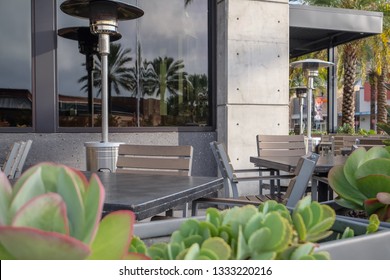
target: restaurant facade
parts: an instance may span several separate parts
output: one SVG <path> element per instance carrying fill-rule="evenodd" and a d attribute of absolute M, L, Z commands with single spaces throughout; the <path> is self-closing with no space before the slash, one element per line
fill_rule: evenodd
<path fill-rule="evenodd" d="M 192 0 L 127 0 L 122 2 L 136 6 L 144 10 L 144 15 L 137 19 L 119 22 L 120 39 L 112 39 L 108 60 L 109 132 L 109 141 L 139 144 L 194 145 L 193 175 L 215 175 L 217 171 L 209 146 L 210 141 L 217 140 L 226 144 L 233 163 L 237 168 L 250 167 L 249 156 L 257 154 L 255 138 L 257 134 L 287 134 L 289 130 L 289 92 L 288 79 L 291 48 L 290 27 L 290 6 L 287 0 Z M 0 30 L 3 38 L 0 45 L 0 160 L 15 140 L 30 139 L 34 141 L 26 166 L 42 161 L 59 162 L 85 170 L 85 142 L 101 140 L 101 64 L 99 55 L 85 49 L 79 39 L 66 35 L 89 26 L 89 20 L 71 16 L 61 11 L 60 6 L 63 1 L 43 0 L 0 0 Z"/>

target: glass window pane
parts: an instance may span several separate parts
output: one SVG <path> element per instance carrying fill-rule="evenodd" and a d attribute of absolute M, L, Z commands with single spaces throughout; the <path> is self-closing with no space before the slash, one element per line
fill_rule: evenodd
<path fill-rule="evenodd" d="M 109 126 L 119 127 L 208 125 L 208 118 L 208 25 L 207 21 L 208 11 L 207 0 L 194 1 L 176 0 L 137 0 L 132 1 L 121 1 L 140 7 L 146 13 L 138 20 L 119 21 L 119 30 L 122 39 L 111 43 L 108 65 Z M 98 54 L 92 54 L 94 63 L 88 63 L 86 54 L 80 53 L 79 41 L 62 36 L 58 37 L 58 70 L 59 114 L 60 126 L 101 126 L 101 89 L 100 60 Z M 88 26 L 88 21 L 70 16 L 60 11 L 58 3 L 58 20 L 59 32 L 63 32 L 65 27 Z M 89 74 L 87 64 L 93 69 Z"/>
<path fill-rule="evenodd" d="M 145 12 L 145 16 L 141 18 L 139 44 L 141 66 L 140 64 L 141 80 L 141 95 L 142 105 L 140 114 L 143 126 L 173 126 L 204 125 L 208 124 L 208 22 L 207 18 L 208 10 L 207 0 L 196 1 L 174 0 L 145 0 L 140 3 Z"/>
<path fill-rule="evenodd" d="M 9 0 L 0 0 L 0 34 L 4 35 L 0 43 L 0 127 L 32 127 L 32 85 L 31 32 L 31 1 L 19 0 L 7 1 Z"/>

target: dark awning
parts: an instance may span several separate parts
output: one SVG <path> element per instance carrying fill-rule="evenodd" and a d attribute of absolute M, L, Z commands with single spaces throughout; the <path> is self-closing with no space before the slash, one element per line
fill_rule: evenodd
<path fill-rule="evenodd" d="M 382 33 L 383 13 L 357 10 L 301 5 L 290 5 L 289 13 L 290 27 L 290 58 L 297 57 L 309 53 L 332 47 L 358 39 Z"/>

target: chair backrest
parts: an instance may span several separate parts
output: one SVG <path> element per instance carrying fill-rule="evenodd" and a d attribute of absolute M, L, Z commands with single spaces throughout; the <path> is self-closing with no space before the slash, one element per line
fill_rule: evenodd
<path fill-rule="evenodd" d="M 306 191 L 307 187 L 315 168 L 316 164 L 320 155 L 313 153 L 312 154 L 301 156 L 294 171 L 295 176 L 291 178 L 284 197 L 285 199 L 286 206 L 290 207 L 294 207 L 298 201 L 302 198 Z M 231 182 L 235 183 L 237 182 L 235 173 L 229 157 L 227 153 L 223 144 L 214 141 L 209 144 L 213 153 L 218 165 L 219 169 L 221 173 L 222 177 L 227 178 Z M 237 197 L 238 190 L 232 186 L 233 197 Z"/>
<path fill-rule="evenodd" d="M 152 145 L 143 145 L 121 144 L 118 150 L 117 168 L 116 172 L 129 173 L 155 174 L 166 175 L 179 175 L 190 176 L 192 168 L 193 148 L 192 146 L 174 146 Z"/>
<path fill-rule="evenodd" d="M 287 188 L 285 196 L 286 202 L 286 207 L 294 207 L 298 202 L 304 195 L 315 168 L 317 162 L 320 155 L 313 153 L 300 157 L 297 166 L 294 171 L 295 177 L 291 179 Z"/>
<path fill-rule="evenodd" d="M 281 157 L 292 156 L 302 156 L 306 154 L 306 150 L 304 138 L 304 135 L 256 135 L 257 144 L 257 148 L 258 156 L 269 156 L 276 157 L 283 156 Z"/>
<path fill-rule="evenodd" d="M 14 179 L 18 178 L 21 174 L 28 154 L 30 150 L 32 144 L 32 140 L 27 140 L 29 141 L 22 141 L 16 142 L 14 143 L 10 152 L 8 155 L 5 163 L 2 170 L 9 179 Z"/>
<path fill-rule="evenodd" d="M 229 157 L 223 144 L 215 141 L 214 141 L 210 143 L 210 145 L 211 149 L 215 158 L 219 169 L 221 173 L 222 177 L 227 178 L 231 181 L 235 181 L 235 174 L 234 169 L 231 163 L 231 161 Z"/>

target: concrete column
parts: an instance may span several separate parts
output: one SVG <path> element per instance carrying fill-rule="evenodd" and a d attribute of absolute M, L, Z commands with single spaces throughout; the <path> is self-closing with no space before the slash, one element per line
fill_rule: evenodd
<path fill-rule="evenodd" d="M 225 143 L 234 168 L 250 168 L 254 166 L 249 161 L 249 157 L 257 154 L 256 141 L 256 134 L 287 134 L 289 130 L 289 92 L 288 88 L 289 60 L 289 6 L 287 0 L 258 1 L 248 0 L 219 0 L 217 6 L 217 135 L 218 141 Z"/>

